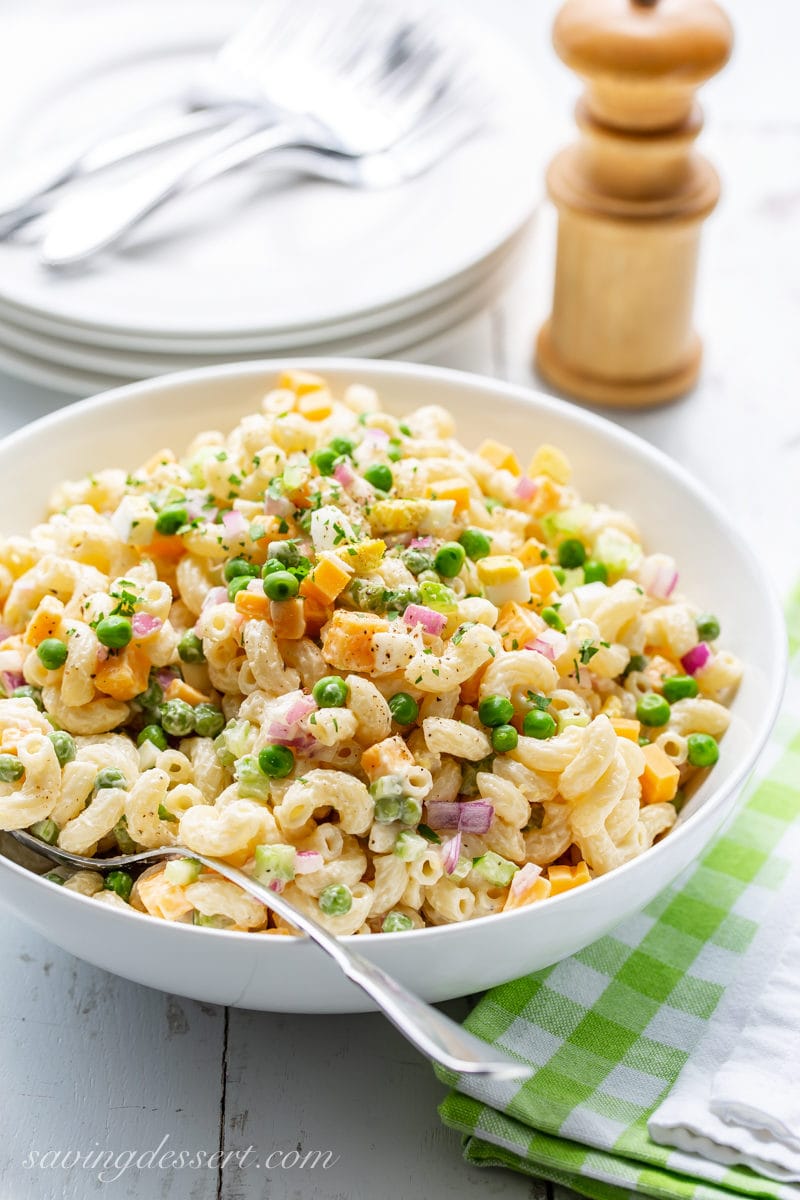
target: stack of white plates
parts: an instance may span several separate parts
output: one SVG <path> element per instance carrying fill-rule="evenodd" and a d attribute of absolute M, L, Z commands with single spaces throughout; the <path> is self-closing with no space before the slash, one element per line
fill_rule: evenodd
<path fill-rule="evenodd" d="M 80 270 L 53 272 L 39 265 L 35 225 L 0 245 L 0 368 L 74 394 L 85 394 L 155 374 L 213 363 L 285 354 L 420 357 L 490 304 L 506 284 L 541 194 L 544 161 L 550 148 L 545 111 L 527 68 L 509 48 L 483 29 L 466 31 L 476 45 L 475 64 L 494 99 L 487 127 L 421 178 L 394 190 L 367 192 L 255 170 L 240 172 L 176 201 L 148 220 L 122 247 Z M 84 0 L 80 5 L 52 8 L 44 37 L 41 8 L 8 24 L 0 54 L 0 158 L 9 174 L 20 152 L 39 154 L 107 127 L 108 113 L 136 113 L 144 101 L 177 94 L 251 6 L 194 1 L 190 8 L 160 0 Z"/>

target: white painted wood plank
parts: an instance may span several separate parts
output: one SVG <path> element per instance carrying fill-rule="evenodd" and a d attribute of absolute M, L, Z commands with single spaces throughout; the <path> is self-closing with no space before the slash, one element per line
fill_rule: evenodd
<path fill-rule="evenodd" d="M 217 1169 L 172 1171 L 146 1167 L 123 1169 L 132 1150 L 138 1155 L 157 1148 L 166 1135 L 163 1151 L 205 1149 L 209 1154 L 218 1148 L 224 1010 L 137 986 L 72 958 L 13 920 L 4 918 L 0 943 L 4 976 L 0 988 L 0 1112 L 0 1176 L 3 1196 L 19 1200 L 86 1200 L 97 1195 L 112 1200 L 135 1195 L 173 1200 L 217 1200 Z M 78 1151 L 88 1166 L 42 1168 L 37 1165 L 48 1151 Z M 114 1156 L 95 1165 L 97 1154 L 110 1151 Z"/>
<path fill-rule="evenodd" d="M 351 1200 L 404 1200 L 412 1197 L 446 1200 L 544 1200 L 541 1185 L 509 1172 L 480 1170 L 463 1162 L 459 1136 L 437 1123 L 436 1107 L 446 1093 L 428 1065 L 381 1016 L 294 1017 L 231 1010 L 227 1060 L 225 1147 L 244 1148 L 252 1144 L 263 1163 L 272 1151 L 332 1151 L 338 1160 L 329 1167 L 226 1170 L 221 1200 L 254 1200 L 265 1195 L 271 1200 L 332 1200 L 341 1196 Z M 459 1020 L 467 1013 L 463 1000 L 444 1007 Z"/>

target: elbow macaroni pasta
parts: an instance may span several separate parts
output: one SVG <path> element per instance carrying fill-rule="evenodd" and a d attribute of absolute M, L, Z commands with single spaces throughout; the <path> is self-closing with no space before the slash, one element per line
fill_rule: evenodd
<path fill-rule="evenodd" d="M 544 445 L 535 452 L 526 478 L 514 450 L 490 439 L 474 452 L 455 440 L 453 416 L 437 406 L 421 407 L 401 421 L 382 410 L 374 390 L 354 384 L 336 399 L 320 378 L 287 371 L 254 414 L 229 433 L 198 433 L 183 457 L 162 449 L 130 476 L 115 467 L 57 489 L 49 518 L 27 536 L 0 539 L 0 829 L 28 829 L 72 852 L 97 857 L 98 869 L 53 876 L 81 895 L 169 920 L 256 933 L 296 933 L 261 903 L 193 859 L 148 867 L 136 880 L 103 878 L 103 854 L 177 846 L 240 865 L 338 935 L 400 931 L 469 920 L 559 894 L 640 855 L 673 826 L 686 792 L 716 762 L 742 666 L 717 644 L 718 624 L 677 589 L 675 565 L 665 554 L 646 554 L 632 518 L 578 496 L 562 452 Z"/>

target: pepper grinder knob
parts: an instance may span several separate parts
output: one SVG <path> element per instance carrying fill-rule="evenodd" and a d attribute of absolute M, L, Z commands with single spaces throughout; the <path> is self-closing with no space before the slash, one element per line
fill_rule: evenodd
<path fill-rule="evenodd" d="M 556 19 L 552 36 L 557 53 L 587 84 L 575 112 L 581 140 L 557 154 L 547 173 L 548 193 L 558 209 L 559 225 L 553 309 L 537 340 L 537 367 L 544 378 L 569 395 L 595 403 L 632 407 L 661 403 L 686 393 L 698 377 L 702 346 L 691 324 L 701 223 L 717 204 L 720 183 L 714 169 L 693 147 L 703 123 L 695 97 L 697 87 L 723 67 L 732 50 L 732 31 L 728 18 L 714 0 L 566 0 Z"/>

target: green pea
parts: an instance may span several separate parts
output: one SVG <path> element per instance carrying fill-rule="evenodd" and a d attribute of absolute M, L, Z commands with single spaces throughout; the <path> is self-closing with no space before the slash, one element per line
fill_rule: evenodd
<path fill-rule="evenodd" d="M 242 576 L 257 577 L 260 572 L 258 566 L 241 557 L 237 557 L 227 562 L 223 569 L 223 575 L 226 582 L 230 582 L 234 579 Z"/>
<path fill-rule="evenodd" d="M 336 462 L 338 456 L 335 450 L 331 449 L 321 449 L 313 452 L 310 456 L 310 460 L 321 476 L 332 476 L 334 473 Z"/>
<path fill-rule="evenodd" d="M 459 541 L 467 556 L 473 561 L 477 561 L 491 554 L 491 542 L 489 537 L 484 531 L 474 528 L 468 528 L 461 534 Z"/>
<path fill-rule="evenodd" d="M 715 641 L 720 635 L 720 625 L 718 619 L 712 613 L 702 613 L 696 619 L 696 626 L 698 635 L 702 641 Z"/>
<path fill-rule="evenodd" d="M 664 697 L 670 704 L 685 698 L 694 698 L 699 692 L 698 682 L 691 676 L 678 674 L 664 679 L 662 687 Z"/>
<path fill-rule="evenodd" d="M 194 727 L 197 734 L 202 737 L 215 737 L 221 732 L 225 725 L 225 717 L 219 708 L 209 703 L 200 703 L 194 709 Z"/>
<path fill-rule="evenodd" d="M 421 818 L 422 812 L 422 807 L 420 801 L 414 797 L 403 797 L 400 802 L 399 820 L 406 825 L 412 826 L 417 824 Z"/>
<path fill-rule="evenodd" d="M 499 753 L 505 753 L 515 749 L 518 743 L 518 733 L 515 727 L 509 724 L 503 724 L 492 729 L 492 744 L 495 751 Z"/>
<path fill-rule="evenodd" d="M 565 628 L 564 623 L 556 609 L 549 605 L 542 609 L 541 615 L 546 624 L 557 631 L 564 632 Z"/>
<path fill-rule="evenodd" d="M 41 877 L 59 886 L 63 886 L 65 882 L 65 878 L 57 873 L 57 871 L 50 871 Z"/>
<path fill-rule="evenodd" d="M 420 548 L 410 547 L 401 553 L 401 558 L 404 564 L 413 575 L 418 576 L 423 572 L 432 570 L 434 564 L 434 560 L 432 556 Z"/>
<path fill-rule="evenodd" d="M 345 884 L 338 883 L 327 886 L 320 894 L 318 900 L 320 910 L 327 915 L 332 916 L 343 915 L 349 912 L 352 906 L 352 895 L 350 890 Z"/>
<path fill-rule="evenodd" d="M 281 745 L 273 744 L 263 747 L 259 752 L 258 761 L 261 771 L 270 778 L 283 778 L 289 775 L 295 766 L 295 758 L 291 748 Z"/>
<path fill-rule="evenodd" d="M 434 567 L 439 574 L 446 578 L 453 578 L 458 575 L 465 562 L 466 554 L 463 546 L 455 542 L 445 542 L 437 552 L 434 561 Z"/>
<path fill-rule="evenodd" d="M 419 705 L 409 693 L 399 692 L 392 696 L 388 702 L 390 711 L 393 719 L 398 725 L 407 726 L 417 721 L 419 714 Z"/>
<path fill-rule="evenodd" d="M 299 583 L 295 576 L 288 571 L 282 570 L 268 575 L 263 582 L 263 591 L 269 599 L 275 601 L 283 601 L 296 596 L 299 590 Z"/>
<path fill-rule="evenodd" d="M 542 740 L 552 737 L 556 730 L 556 721 L 550 713 L 538 708 L 533 708 L 523 717 L 523 735 Z"/>
<path fill-rule="evenodd" d="M 281 564 L 283 568 L 295 567 L 301 563 L 307 561 L 301 554 L 297 542 L 293 539 L 271 541 L 268 545 L 268 558 Z"/>
<path fill-rule="evenodd" d="M 230 602 L 234 602 L 239 592 L 247 589 L 251 581 L 251 576 L 237 576 L 228 583 L 228 597 Z"/>
<path fill-rule="evenodd" d="M 128 782 L 124 774 L 118 768 L 103 768 L 97 773 L 94 784 L 95 792 L 107 788 L 117 788 L 128 789 Z"/>
<path fill-rule="evenodd" d="M 161 751 L 168 749 L 168 743 L 167 738 L 161 726 L 154 724 L 149 724 L 140 731 L 137 737 L 137 746 L 141 747 L 146 742 L 150 742 Z"/>
<path fill-rule="evenodd" d="M 41 689 L 34 686 L 25 684 L 18 687 L 11 693 L 14 698 L 24 698 L 31 699 L 40 711 L 44 711 Z"/>
<path fill-rule="evenodd" d="M 643 672 L 647 665 L 648 659 L 644 656 L 639 654 L 635 654 L 630 657 L 629 661 L 622 674 L 624 679 L 633 672 Z"/>
<path fill-rule="evenodd" d="M 603 563 L 593 560 L 587 560 L 584 564 L 584 579 L 585 583 L 598 582 L 605 584 L 608 582 L 608 572 L 607 567 Z"/>
<path fill-rule="evenodd" d="M 165 807 L 162 803 L 158 804 L 157 814 L 160 820 L 176 822 L 179 819 Z"/>
<path fill-rule="evenodd" d="M 127 872 L 119 870 L 115 870 L 109 872 L 105 877 L 103 885 L 104 889 L 114 892 L 127 902 L 129 900 L 133 884 L 133 877 Z"/>
<path fill-rule="evenodd" d="M 379 823 L 391 823 L 400 819 L 401 807 L 401 797 L 397 796 L 384 796 L 375 799 L 374 816 L 375 821 Z"/>
<path fill-rule="evenodd" d="M 571 569 L 579 567 L 583 565 L 586 559 L 586 550 L 582 542 L 575 538 L 570 538 L 561 543 L 558 549 L 558 558 L 559 566 L 566 569 Z"/>
<path fill-rule="evenodd" d="M 670 706 L 666 699 L 653 691 L 640 697 L 636 709 L 636 716 L 643 725 L 654 727 L 663 726 L 670 718 Z"/>
<path fill-rule="evenodd" d="M 338 456 L 351 456 L 354 449 L 354 443 L 348 439 L 341 437 L 334 437 L 329 444 L 332 451 Z"/>
<path fill-rule="evenodd" d="M 691 733 L 687 739 L 687 758 L 690 765 L 694 767 L 712 767 L 719 759 L 719 750 L 717 742 L 713 736 L 702 733 Z"/>
<path fill-rule="evenodd" d="M 194 731 L 194 710 L 192 706 L 180 699 L 165 701 L 160 710 L 162 727 L 168 735 L 181 737 L 186 736 Z"/>
<path fill-rule="evenodd" d="M 403 588 L 387 590 L 385 597 L 385 608 L 387 613 L 402 614 L 409 604 L 419 604 L 421 597 L 419 589 L 414 586 L 408 586 Z"/>
<path fill-rule="evenodd" d="M 327 676 L 319 680 L 312 689 L 312 697 L 320 708 L 340 707 L 345 704 L 349 693 L 349 686 L 340 676 Z"/>
<path fill-rule="evenodd" d="M 390 933 L 410 930 L 414 928 L 413 922 L 406 914 L 393 910 L 388 913 L 384 919 L 381 928 L 383 933 Z"/>
<path fill-rule="evenodd" d="M 24 766 L 16 756 L 9 754 L 0 754 L 0 782 L 15 782 L 21 778 L 25 772 Z"/>
<path fill-rule="evenodd" d="M 183 662 L 190 663 L 201 663 L 205 661 L 205 655 L 202 640 L 197 634 L 192 631 L 186 631 L 181 637 L 178 642 L 177 649 L 179 657 Z"/>
<path fill-rule="evenodd" d="M 74 740 L 70 734 L 65 731 L 52 731 L 48 736 L 54 748 L 59 763 L 62 767 L 67 763 L 74 760 L 76 756 L 76 746 Z"/>
<path fill-rule="evenodd" d="M 37 648 L 37 654 L 43 666 L 48 670 L 56 670 L 64 665 L 68 653 L 66 644 L 58 638 L 47 638 L 41 642 Z"/>
<path fill-rule="evenodd" d="M 132 623 L 128 618 L 120 615 L 110 615 L 101 619 L 96 626 L 96 635 L 101 644 L 111 649 L 121 649 L 128 645 L 132 637 Z"/>
<path fill-rule="evenodd" d="M 30 826 L 30 832 L 42 841 L 50 845 L 54 845 L 57 841 L 60 830 L 58 825 L 49 817 Z"/>
<path fill-rule="evenodd" d="M 155 523 L 155 529 L 157 533 L 167 536 L 174 535 L 188 520 L 188 512 L 185 504 L 180 502 L 174 502 L 164 506 L 159 513 Z"/>
<path fill-rule="evenodd" d="M 151 675 L 147 688 L 136 697 L 136 702 L 144 711 L 152 711 L 158 709 L 163 700 L 163 689 L 155 676 Z"/>
<path fill-rule="evenodd" d="M 393 475 L 391 469 L 387 466 L 383 464 L 373 464 L 365 470 L 363 474 L 365 479 L 374 487 L 379 490 L 386 492 L 390 491 L 393 485 Z"/>
<path fill-rule="evenodd" d="M 479 718 L 483 724 L 492 727 L 506 725 L 514 715 L 514 707 L 509 699 L 500 695 L 490 695 L 481 700 L 478 710 Z"/>

